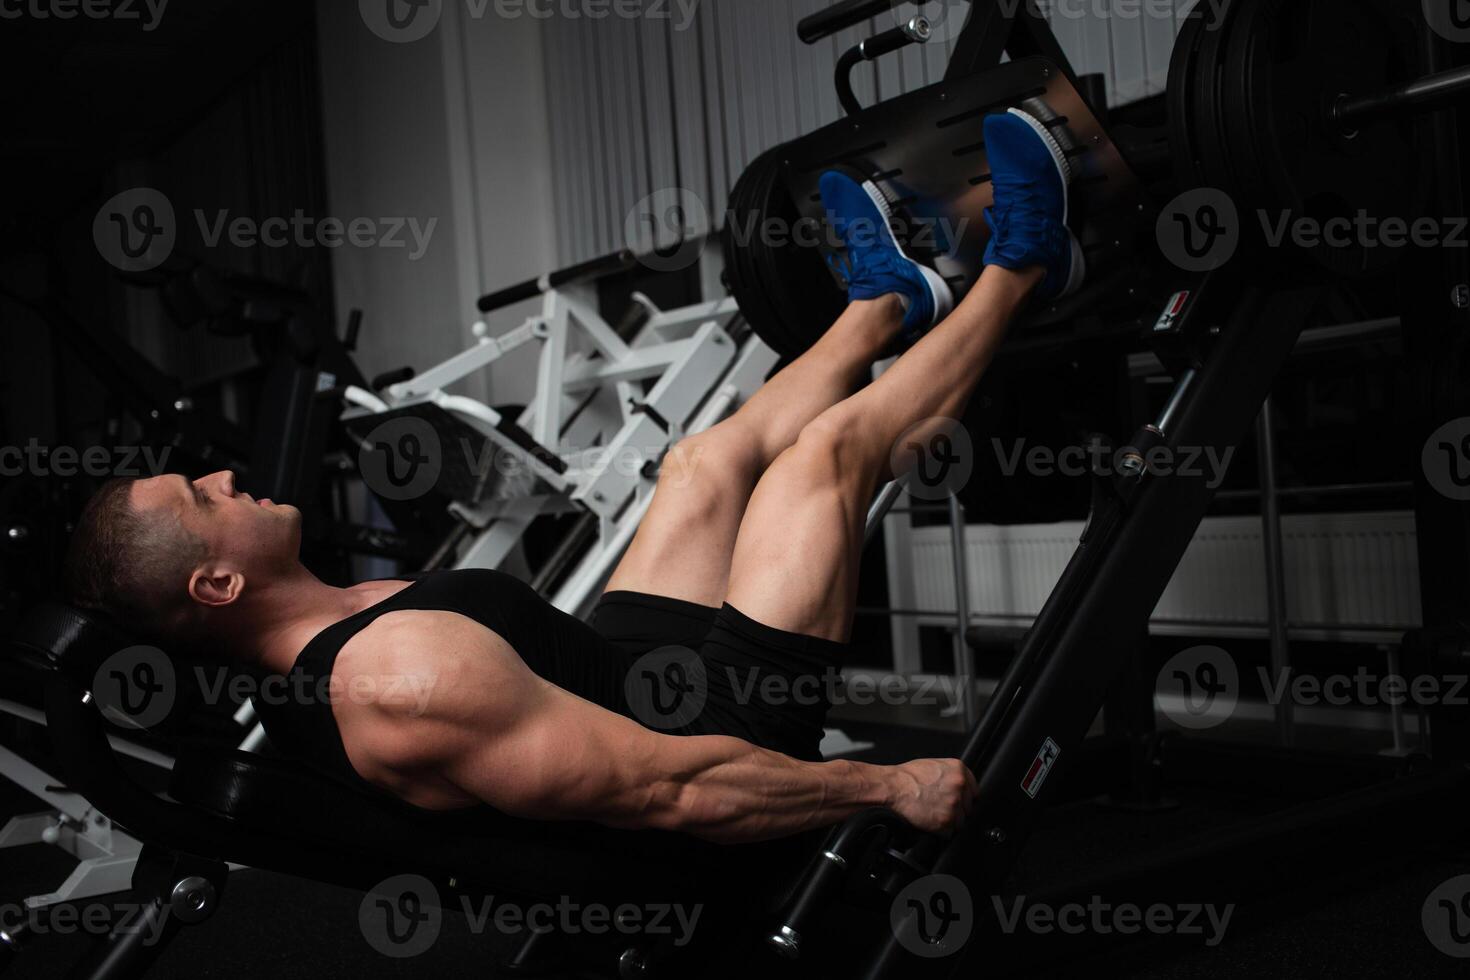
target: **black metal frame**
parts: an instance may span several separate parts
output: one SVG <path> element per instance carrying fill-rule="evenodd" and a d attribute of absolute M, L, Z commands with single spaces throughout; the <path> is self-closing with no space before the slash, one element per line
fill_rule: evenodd
<path fill-rule="evenodd" d="M 902 822 L 886 811 L 864 813 L 836 831 L 771 941 L 794 955 L 820 901 L 835 894 L 876 832 L 890 849 L 876 877 L 899 882 L 929 871 L 957 876 L 976 897 L 998 894 L 1040 815 L 1049 787 L 1079 759 L 1087 730 L 1147 628 L 1148 620 L 1214 496 L 1202 478 L 1140 474 L 1101 481 L 1078 549 L 1011 663 L 961 755 L 977 777 L 979 795 L 966 830 L 949 843 L 926 837 L 900 854 L 892 841 L 905 838 Z M 1311 312 L 1327 291 L 1328 280 L 1270 281 L 1243 255 L 1232 265 L 1199 278 L 1164 353 L 1181 380 L 1166 418 L 1139 431 L 1132 445 L 1224 448 L 1237 445 L 1256 421 Z M 1470 383 L 1466 377 L 1470 311 L 1445 306 L 1456 285 L 1470 283 L 1470 261 L 1460 250 L 1443 250 L 1405 276 L 1404 327 L 1426 393 L 1422 438 L 1448 419 L 1470 413 Z M 1430 671 L 1465 670 L 1470 657 L 1470 505 L 1449 501 L 1420 479 L 1417 504 L 1426 629 L 1417 640 Z M 1332 822 L 1338 828 L 1419 802 L 1463 795 L 1470 784 L 1463 767 L 1450 767 L 1369 787 L 1298 810 L 1285 824 L 1270 820 L 1212 846 L 1199 844 L 1186 856 L 1195 863 L 1217 861 L 1226 849 Z M 973 4 L 946 78 L 996 68 L 1002 54 L 1045 54 L 1076 79 L 1043 17 L 1027 2 L 1014 20 L 1003 4 Z M 1462 214 L 1465 200 L 1457 121 L 1442 113 L 1428 124 L 1427 147 L 1439 165 L 1442 214 Z M 957 974 L 967 957 L 917 957 L 893 933 L 862 975 L 868 980 Z M 1464 760 L 1470 750 L 1470 721 L 1463 710 L 1439 709 L 1432 717 L 1435 760 Z M 804 41 L 851 25 L 889 4 L 844 3 L 802 23 Z M 1430 70 L 1445 70 L 1441 43 L 1428 39 Z M 1153 881 L 1189 864 L 1160 857 Z"/>
<path fill-rule="evenodd" d="M 1077 76 L 1069 60 L 1034 0 L 1019 0 L 1015 3 L 977 2 L 972 1 L 969 15 L 956 43 L 946 74 L 949 79 L 989 70 L 1000 64 L 1001 54 L 1008 54 L 1013 60 L 1035 55 L 1044 57 L 1058 65 L 1073 83 L 1077 85 Z"/>
<path fill-rule="evenodd" d="M 1145 472 L 1133 477 L 1116 476 L 1096 503 L 1078 549 L 1008 669 L 961 757 L 975 772 L 980 795 L 968 830 L 932 861 L 933 872 L 957 875 L 978 895 L 997 894 L 1040 815 L 1045 786 L 1072 765 L 1091 722 L 1104 703 L 1115 674 L 1132 653 L 1152 611 L 1189 544 L 1213 496 L 1203 476 L 1154 477 Z M 1174 423 L 1160 427 L 1166 446 L 1231 447 L 1244 438 L 1322 291 L 1316 286 L 1272 290 L 1248 284 L 1239 272 L 1218 272 L 1207 275 L 1185 316 L 1199 326 L 1221 326 L 1218 343 L 1199 366 Z M 867 978 L 934 975 L 952 965 L 914 958 L 895 939 L 887 943 Z M 1042 785 L 1028 792 L 1022 787 L 1047 744 L 1051 767 Z"/>

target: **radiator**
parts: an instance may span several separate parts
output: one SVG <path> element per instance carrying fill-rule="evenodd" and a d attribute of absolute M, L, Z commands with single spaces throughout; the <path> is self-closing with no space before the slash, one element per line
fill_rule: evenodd
<path fill-rule="evenodd" d="M 1284 516 L 1282 520 L 1288 621 L 1295 633 L 1330 636 L 1357 631 L 1401 631 L 1421 624 L 1415 521 L 1410 511 Z M 1163 632 L 1199 628 L 1247 634 L 1263 633 L 1268 625 L 1263 536 L 1260 517 L 1209 517 L 1203 522 L 1153 614 L 1154 629 Z M 1083 527 L 1082 521 L 1038 525 L 966 527 L 966 550 L 971 612 L 980 621 L 1023 622 L 1035 618 L 1072 555 Z M 953 612 L 955 600 L 950 527 L 913 528 L 912 596 L 895 598 L 895 605 L 912 601 L 916 609 Z"/>

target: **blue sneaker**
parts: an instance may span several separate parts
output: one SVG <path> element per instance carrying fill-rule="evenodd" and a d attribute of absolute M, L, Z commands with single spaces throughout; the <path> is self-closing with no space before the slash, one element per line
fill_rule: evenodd
<path fill-rule="evenodd" d="M 1072 166 L 1056 137 L 1035 116 L 1014 107 L 1008 113 L 988 116 L 984 123 L 984 137 L 992 174 L 994 205 L 984 213 L 992 233 L 984 258 L 985 263 L 1017 271 L 1042 265 L 1047 272 L 1038 292 L 1040 299 L 1056 300 L 1077 290 L 1085 277 L 1085 264 L 1080 245 L 1067 226 L 1069 214 L 1068 187 L 1074 176 Z"/>
<path fill-rule="evenodd" d="M 892 210 L 881 190 L 871 180 L 860 184 L 850 176 L 837 171 L 823 173 L 820 182 L 821 197 L 830 221 L 847 246 L 849 300 L 865 300 L 896 293 L 904 303 L 906 311 L 903 323 L 903 341 L 910 345 L 950 313 L 954 304 L 953 294 L 947 283 L 933 270 L 909 258 L 892 232 Z"/>

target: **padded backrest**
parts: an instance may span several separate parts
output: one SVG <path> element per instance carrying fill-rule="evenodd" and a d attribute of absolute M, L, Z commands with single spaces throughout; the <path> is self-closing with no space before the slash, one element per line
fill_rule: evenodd
<path fill-rule="evenodd" d="M 234 854 L 229 859 L 351 885 L 355 870 L 381 878 L 390 867 L 409 867 L 420 873 L 437 872 L 500 890 L 528 895 L 576 895 L 585 899 L 726 902 L 759 909 L 784 890 L 788 873 L 801 867 L 813 844 L 796 839 L 746 847 L 722 847 L 667 833 L 614 830 L 589 824 L 522 820 L 485 808 L 437 813 L 420 809 L 384 794 L 341 782 L 296 761 L 240 752 L 187 752 L 179 756 L 170 783 L 170 795 L 179 802 L 228 820 L 246 837 L 277 840 L 270 854 Z"/>
<path fill-rule="evenodd" d="M 127 634 L 106 616 L 60 602 L 46 602 L 36 607 L 24 617 L 15 634 L 15 641 L 22 653 L 42 666 L 56 667 L 75 674 L 84 674 L 93 670 L 109 655 L 129 645 L 132 641 Z"/>

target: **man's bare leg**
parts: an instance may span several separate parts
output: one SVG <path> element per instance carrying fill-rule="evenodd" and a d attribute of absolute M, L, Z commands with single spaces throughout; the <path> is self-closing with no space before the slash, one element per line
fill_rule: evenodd
<path fill-rule="evenodd" d="M 664 596 L 717 607 L 726 594 L 732 551 L 751 492 L 770 463 L 793 443 L 808 423 L 858 389 L 868 379 L 872 364 L 894 340 L 903 311 L 896 295 L 854 302 L 811 349 L 775 376 L 726 421 L 681 441 L 666 457 L 652 503 L 628 551 L 609 582 L 608 591 L 630 591 Z"/>
<path fill-rule="evenodd" d="M 898 438 L 925 420 L 957 419 L 1004 336 L 1009 323 L 1044 276 L 1040 268 L 1017 272 L 991 265 L 958 308 L 868 387 L 821 413 L 804 427 L 795 443 L 772 463 L 751 496 L 735 545 L 726 601 L 750 618 L 776 629 L 843 642 L 849 638 L 855 601 L 858 569 L 866 514 L 876 490 L 890 475 L 892 450 Z"/>

